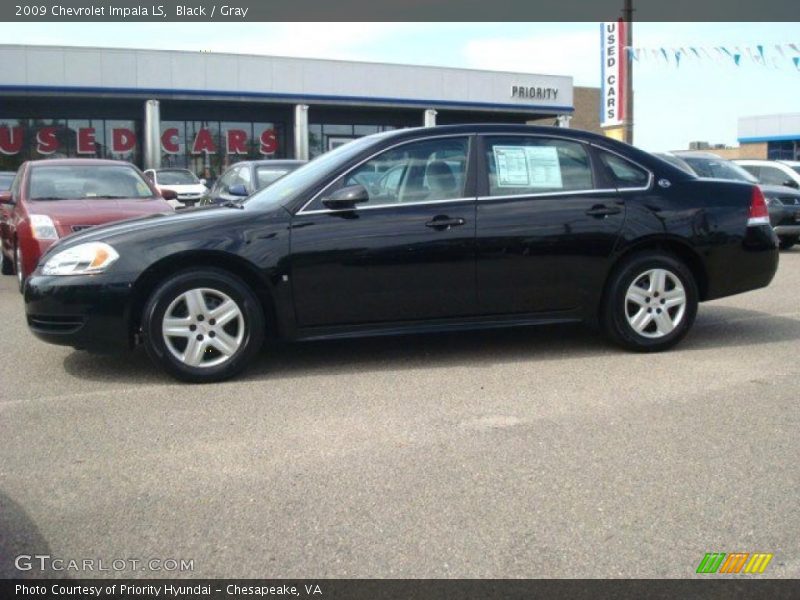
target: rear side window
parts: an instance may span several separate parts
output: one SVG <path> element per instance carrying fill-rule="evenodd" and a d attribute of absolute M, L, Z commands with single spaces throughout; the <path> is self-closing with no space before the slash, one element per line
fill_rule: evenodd
<path fill-rule="evenodd" d="M 762 166 L 760 169 L 760 174 L 756 175 L 762 184 L 784 186 L 792 181 L 790 176 L 785 173 L 778 168 Z"/>
<path fill-rule="evenodd" d="M 619 189 L 646 187 L 649 181 L 649 173 L 618 155 L 600 150 L 598 151 L 601 165 L 608 179 Z"/>
<path fill-rule="evenodd" d="M 486 160 L 490 196 L 529 195 L 556 192 L 589 190 L 593 188 L 592 170 L 588 154 L 583 144 L 566 140 L 538 137 L 506 136 L 486 137 Z"/>

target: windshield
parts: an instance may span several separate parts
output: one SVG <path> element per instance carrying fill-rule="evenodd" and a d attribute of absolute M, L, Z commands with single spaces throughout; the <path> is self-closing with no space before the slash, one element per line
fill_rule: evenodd
<path fill-rule="evenodd" d="M 303 166 L 279 179 L 271 185 L 252 195 L 242 203 L 247 209 L 263 209 L 284 204 L 301 192 L 314 184 L 325 175 L 335 170 L 388 133 L 382 133 L 356 139 L 333 150 L 319 156 Z"/>
<path fill-rule="evenodd" d="M 199 181 L 193 173 L 187 170 L 160 170 L 156 172 L 157 182 L 160 185 L 195 185 L 199 183 Z"/>
<path fill-rule="evenodd" d="M 292 169 L 288 167 L 256 167 L 256 189 L 259 190 L 264 188 L 273 183 L 285 175 Z"/>
<path fill-rule="evenodd" d="M 724 159 L 716 158 L 681 156 L 682 159 L 691 166 L 698 176 L 706 178 L 712 178 L 757 183 L 757 179 L 740 166 Z"/>
<path fill-rule="evenodd" d="M 69 165 L 37 166 L 31 169 L 28 197 L 32 200 L 100 199 L 127 198 L 151 198 L 154 194 L 141 175 L 132 167 L 121 165 L 89 165 L 85 166 Z"/>
<path fill-rule="evenodd" d="M 10 190 L 12 184 L 15 176 L 14 174 L 0 174 L 0 191 L 6 191 Z"/>

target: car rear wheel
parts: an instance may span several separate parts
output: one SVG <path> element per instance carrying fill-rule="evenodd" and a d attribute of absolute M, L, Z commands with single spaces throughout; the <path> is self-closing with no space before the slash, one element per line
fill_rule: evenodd
<path fill-rule="evenodd" d="M 779 238 L 779 246 L 781 250 L 787 250 L 791 248 L 795 245 L 800 241 L 800 236 L 784 236 Z"/>
<path fill-rule="evenodd" d="M 144 345 L 151 359 L 173 376 L 182 380 L 198 383 L 220 381 L 236 375 L 250 363 L 263 344 L 265 324 L 262 308 L 258 299 L 249 287 L 237 277 L 223 270 L 208 268 L 183 271 L 174 275 L 165 281 L 153 292 L 144 309 L 142 328 Z"/>
<path fill-rule="evenodd" d="M 669 254 L 657 252 L 648 252 L 632 256 L 619 266 L 611 277 L 602 309 L 602 325 L 608 337 L 621 346 L 635 351 L 652 352 L 668 349 L 678 343 L 688 332 L 694 322 L 698 305 L 698 295 L 696 283 L 691 272 L 685 264 Z"/>

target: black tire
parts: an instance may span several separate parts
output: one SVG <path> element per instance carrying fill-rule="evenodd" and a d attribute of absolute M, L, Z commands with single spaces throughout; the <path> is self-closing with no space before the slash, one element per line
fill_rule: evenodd
<path fill-rule="evenodd" d="M 779 248 L 782 250 L 786 250 L 790 249 L 800 241 L 800 236 L 784 236 L 779 238 Z"/>
<path fill-rule="evenodd" d="M 601 309 L 601 325 L 606 335 L 615 343 L 627 349 L 640 352 L 655 352 L 665 350 L 674 346 L 687 334 L 695 319 L 698 306 L 698 297 L 697 284 L 689 268 L 675 256 L 663 252 L 649 251 L 633 255 L 623 261 L 613 272 L 609 280 Z M 668 334 L 654 331 L 658 326 L 654 318 L 655 314 L 645 317 L 651 319 L 643 333 L 637 332 L 629 321 L 638 311 L 637 305 L 626 300 L 626 295 L 634 282 L 641 283 L 648 280 L 643 275 L 653 269 L 665 270 L 680 282 L 685 298 L 684 310 L 674 327 Z M 641 306 L 654 307 L 645 312 L 660 311 L 663 298 L 646 296 L 647 304 Z M 669 308 L 667 316 L 673 315 L 678 316 L 676 309 Z M 678 287 L 673 287 L 671 291 L 676 291 Z"/>
<path fill-rule="evenodd" d="M 151 359 L 172 376 L 184 381 L 196 383 L 206 383 L 220 381 L 233 377 L 247 367 L 262 347 L 265 335 L 265 319 L 261 303 L 248 285 L 230 272 L 215 268 L 193 268 L 175 273 L 160 284 L 151 295 L 144 308 L 142 318 L 142 335 L 145 348 Z M 222 364 L 193 366 L 184 362 L 175 355 L 175 346 L 182 340 L 169 337 L 169 343 L 162 333 L 162 326 L 167 310 L 184 293 L 201 288 L 207 290 L 205 304 L 207 309 L 209 298 L 215 298 L 213 292 L 220 293 L 235 302 L 242 318 L 235 324 L 244 328 L 238 348 Z M 209 347 L 213 333 L 204 329 L 208 338 L 204 343 L 206 347 L 201 360 L 205 359 L 218 350 Z M 211 329 L 210 311 L 202 320 L 204 328 Z M 179 301 L 177 310 L 189 307 L 185 303 L 181 305 Z M 195 321 L 194 328 L 200 327 L 200 321 Z M 189 339 L 184 354 L 188 354 Z M 212 361 L 223 356 L 218 357 L 211 356 Z M 198 329 L 198 339 L 202 337 Z"/>
<path fill-rule="evenodd" d="M 3 275 L 13 275 L 14 271 L 13 260 L 10 260 L 5 254 L 0 251 L 1 259 L 2 257 L 2 262 L 1 271 Z"/>

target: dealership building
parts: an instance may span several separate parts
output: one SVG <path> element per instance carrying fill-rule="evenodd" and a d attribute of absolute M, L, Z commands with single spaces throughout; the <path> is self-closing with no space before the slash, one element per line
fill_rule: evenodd
<path fill-rule="evenodd" d="M 190 168 L 199 175 L 214 178 L 230 164 L 249 158 L 311 158 L 351 139 L 386 130 L 427 125 L 480 122 L 537 123 L 573 126 L 599 131 L 599 90 L 592 88 L 575 88 L 569 76 L 343 61 L 197 52 L 46 46 L 0 45 L 0 170 L 14 170 L 25 160 L 59 156 L 128 159 L 143 168 L 173 166 Z"/>

